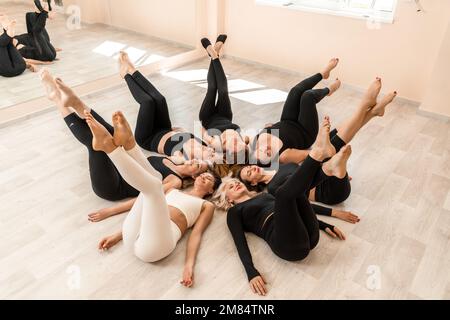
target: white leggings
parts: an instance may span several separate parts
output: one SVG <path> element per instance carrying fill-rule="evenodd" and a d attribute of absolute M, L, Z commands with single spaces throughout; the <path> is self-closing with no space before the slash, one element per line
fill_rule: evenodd
<path fill-rule="evenodd" d="M 177 225 L 170 219 L 170 215 L 163 188 L 161 174 L 154 169 L 150 164 L 140 148 L 136 145 L 132 150 L 126 151 L 121 146 L 108 155 L 124 179 L 133 187 L 141 192 L 134 205 L 123 224 L 123 241 L 125 246 L 134 252 L 135 256 L 145 262 L 156 262 L 166 257 L 172 253 L 175 248 L 178 241 L 181 237 L 181 232 Z"/>

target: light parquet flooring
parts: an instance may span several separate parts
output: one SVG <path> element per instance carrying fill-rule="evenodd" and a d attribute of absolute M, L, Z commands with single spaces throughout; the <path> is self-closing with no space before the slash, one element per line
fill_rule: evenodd
<path fill-rule="evenodd" d="M 141 263 L 120 245 L 107 253 L 97 252 L 96 246 L 100 238 L 120 229 L 124 216 L 119 216 L 98 224 L 87 222 L 87 213 L 111 204 L 96 197 L 90 189 L 86 150 L 72 137 L 56 110 L 0 129 L 0 298 L 125 299 L 257 299 L 250 291 L 244 271 L 227 228 L 224 213 L 217 212 L 212 224 L 205 234 L 195 271 L 196 287 L 190 290 L 179 286 L 187 238 L 182 239 L 174 253 L 161 262 L 150 264 Z M 383 119 L 376 119 L 363 130 L 352 144 L 354 152 L 348 170 L 353 178 L 353 194 L 342 207 L 361 215 L 362 221 L 357 226 L 325 218 L 343 229 L 349 238 L 344 242 L 333 240 L 322 233 L 319 246 L 303 262 L 293 263 L 278 259 L 263 241 L 251 235 L 247 236 L 255 264 L 269 283 L 269 299 L 450 299 L 450 124 L 418 115 L 415 108 L 397 100 Z M 191 128 L 206 90 L 195 85 L 158 74 L 150 78 L 167 97 L 174 125 Z M 224 66 L 231 79 L 243 79 L 286 91 L 300 80 L 298 76 L 225 59 Z M 85 101 L 108 120 L 113 111 L 123 110 L 134 125 L 138 109 L 124 84 L 115 89 L 85 97 Z M 257 128 L 280 118 L 282 103 L 258 106 L 232 98 L 236 122 L 247 128 Z M 340 123 L 356 109 L 361 94 L 344 87 L 332 97 L 324 100 L 319 107 L 321 115 L 330 114 L 333 123 Z M 373 290 L 369 289 L 372 266 L 380 270 L 380 288 Z M 70 283 L 75 269 L 80 271 L 80 288 L 73 288 Z M 181 70 L 208 68 L 207 59 L 185 67 Z"/>
<path fill-rule="evenodd" d="M 57 55 L 58 60 L 46 67 L 57 74 L 71 86 L 75 86 L 113 75 L 117 69 L 117 62 L 112 58 L 92 51 L 107 41 L 126 45 L 125 49 L 130 47 L 144 51 L 142 57 L 137 61 L 141 62 L 158 57 L 169 57 L 191 50 L 185 47 L 130 31 L 119 29 L 101 24 L 82 24 L 81 30 L 69 30 L 66 25 L 66 16 L 58 14 L 55 19 L 47 22 L 47 29 L 54 46 L 64 50 Z M 20 76 L 13 78 L 6 78 L 0 77 L 0 90 L 1 94 L 0 109 L 43 96 L 41 87 L 36 81 L 37 75 L 27 70 Z M 1 0 L 1 10 L 17 21 L 17 34 L 26 33 L 25 13 L 32 10 L 31 6 Z M 114 52 L 106 50 L 110 55 Z"/>

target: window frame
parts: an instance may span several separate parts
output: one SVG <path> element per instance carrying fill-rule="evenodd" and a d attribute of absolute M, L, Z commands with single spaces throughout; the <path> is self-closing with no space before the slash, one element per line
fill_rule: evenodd
<path fill-rule="evenodd" d="M 289 5 L 290 1 L 286 0 L 285 3 L 277 3 L 272 0 L 255 0 L 256 5 L 267 6 L 299 11 L 330 15 L 351 18 L 363 20 L 368 20 L 371 22 L 376 22 L 389 24 L 393 24 L 395 19 L 395 15 L 398 7 L 398 0 L 394 0 L 394 7 L 392 12 L 386 12 L 382 14 L 369 15 L 367 12 L 362 12 L 346 10 L 335 10 L 324 8 L 318 8 L 310 7 L 306 5 L 295 4 L 293 3 Z"/>

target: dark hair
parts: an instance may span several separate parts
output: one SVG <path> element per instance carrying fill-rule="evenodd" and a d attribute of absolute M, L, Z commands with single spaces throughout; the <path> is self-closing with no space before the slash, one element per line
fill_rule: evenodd
<path fill-rule="evenodd" d="M 249 191 L 255 191 L 259 193 L 263 191 L 267 186 L 263 183 L 259 183 L 255 186 L 250 184 L 248 181 L 244 181 L 241 176 L 242 170 L 247 167 L 250 167 L 248 166 L 243 166 L 238 169 L 234 171 L 233 172 L 233 177 L 238 179 L 240 181 L 246 186 Z"/>
<path fill-rule="evenodd" d="M 214 172 L 210 170 L 207 172 L 210 173 L 214 178 L 214 182 L 213 191 L 216 191 L 222 183 L 222 178 Z"/>
<path fill-rule="evenodd" d="M 244 150 L 239 152 L 230 152 L 226 151 L 223 155 L 224 160 L 223 158 L 224 163 L 226 163 L 230 165 L 246 165 L 250 163 L 250 153 L 249 148 L 247 145 Z M 244 163 L 238 163 L 238 159 L 240 161 L 242 154 L 244 158 Z M 227 163 L 227 160 L 231 158 L 232 159 L 231 163 Z"/>

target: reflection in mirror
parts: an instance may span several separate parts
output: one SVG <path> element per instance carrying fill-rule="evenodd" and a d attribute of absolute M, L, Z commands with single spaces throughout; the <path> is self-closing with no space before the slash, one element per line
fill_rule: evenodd
<path fill-rule="evenodd" d="M 191 42 L 178 39 L 173 39 L 169 36 L 157 38 L 152 35 L 160 34 L 162 30 L 152 30 L 150 19 L 154 19 L 155 14 L 123 14 L 127 12 L 149 12 L 152 6 L 152 1 L 131 0 L 126 2 L 111 0 L 99 0 L 95 2 L 84 0 L 14 0 L 0 0 L 0 22 L 7 31 L 0 35 L 0 110 L 9 107 L 44 96 L 38 73 L 43 67 L 47 68 L 56 76 L 64 79 L 67 84 L 72 87 L 115 75 L 118 71 L 117 64 L 118 51 L 125 50 L 135 65 L 142 66 L 191 50 L 195 45 Z M 187 21 L 182 27 L 187 34 L 195 34 L 195 24 Z"/>

